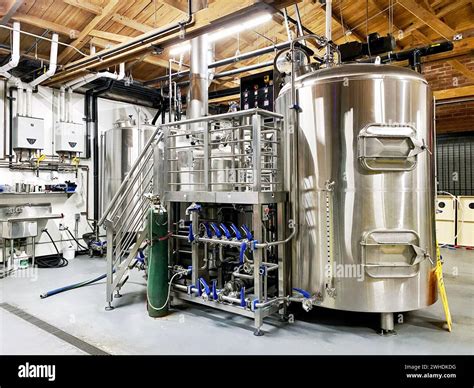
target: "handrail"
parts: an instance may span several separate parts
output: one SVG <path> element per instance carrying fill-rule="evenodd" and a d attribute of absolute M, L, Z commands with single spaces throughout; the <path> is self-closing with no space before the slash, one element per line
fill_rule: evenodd
<path fill-rule="evenodd" d="M 97 225 L 103 225 L 107 217 L 115 206 L 117 201 L 126 187 L 128 186 L 130 180 L 150 148 L 151 144 L 155 141 L 160 141 L 163 137 L 163 132 L 160 132 L 161 126 L 156 128 L 135 162 L 129 172 L 124 179 L 121 185 L 115 194 L 99 221 Z M 158 138 L 154 138 L 158 135 Z"/>

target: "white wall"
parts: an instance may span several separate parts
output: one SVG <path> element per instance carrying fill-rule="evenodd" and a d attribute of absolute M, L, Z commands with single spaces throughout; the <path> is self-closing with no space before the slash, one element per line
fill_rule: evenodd
<path fill-rule="evenodd" d="M 74 173 L 59 173 L 59 179 L 52 181 L 50 172 L 41 171 L 38 178 L 34 171 L 11 171 L 6 167 L 0 167 L 0 184 L 8 184 L 13 185 L 17 182 L 37 184 L 41 185 L 59 183 L 69 180 L 76 182 L 78 186 L 75 194 L 70 197 L 46 194 L 42 195 L 17 196 L 17 197 L 0 195 L 0 205 L 30 203 L 51 203 L 53 213 L 64 213 L 64 219 L 47 221 L 47 227 L 54 240 L 60 241 L 59 223 L 64 223 L 73 233 L 75 222 L 75 215 L 80 213 L 79 236 L 91 231 L 86 218 L 93 218 L 93 181 L 92 158 L 81 160 L 80 164 L 89 167 L 89 173 L 84 169 L 79 170 L 77 177 Z M 38 93 L 33 94 L 32 116 L 44 119 L 46 149 L 42 152 L 48 155 L 54 155 L 54 128 L 53 124 L 57 119 L 59 90 L 39 86 Z M 131 114 L 138 122 L 142 122 L 146 116 L 151 122 L 155 111 L 150 109 L 104 99 L 99 99 L 98 105 L 99 123 L 99 134 L 112 127 L 115 120 L 127 118 Z M 8 92 L 4 82 L 0 82 L 0 117 L 1 121 L 0 140 L 0 159 L 6 160 L 9 149 L 8 126 L 9 122 L 8 101 L 5 97 Z M 72 101 L 72 118 L 75 123 L 84 123 L 84 95 L 74 94 Z M 54 253 L 54 247 L 48 242 L 49 238 L 43 233 L 36 250 L 38 256 Z M 88 196 L 89 198 L 89 214 L 86 214 Z M 89 185 L 89 194 L 87 188 L 87 181 Z M 67 238 L 64 231 L 63 238 Z M 17 112 L 14 106 L 13 112 Z"/>

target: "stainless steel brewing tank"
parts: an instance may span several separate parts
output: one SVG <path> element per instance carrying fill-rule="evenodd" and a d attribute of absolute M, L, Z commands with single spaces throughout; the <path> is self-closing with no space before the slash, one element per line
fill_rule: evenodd
<path fill-rule="evenodd" d="M 116 120 L 114 127 L 104 132 L 101 142 L 102 152 L 102 175 L 101 179 L 102 195 L 102 212 L 106 209 L 110 202 L 122 183 L 123 180 L 130 170 L 142 150 L 154 131 L 154 127 L 146 124 L 137 125 L 134 119 Z"/>
<path fill-rule="evenodd" d="M 408 69 L 388 65 L 355 64 L 320 70 L 296 79 L 297 102 L 301 110 L 298 114 L 298 125 L 293 124 L 290 87 L 286 84 L 277 100 L 277 111 L 285 116 L 285 180 L 286 191 L 295 190 L 297 201 L 299 232 L 292 246 L 292 287 L 305 289 L 318 296 L 318 305 L 342 310 L 387 313 L 413 310 L 429 306 L 437 300 L 437 289 L 433 264 L 436 260 L 434 207 L 435 189 L 434 162 L 434 137 L 432 93 L 425 79 L 419 74 Z M 293 155 L 297 155 L 297 176 L 292 176 L 290 166 Z M 296 129 L 298 137 L 297 149 L 292 134 Z"/>

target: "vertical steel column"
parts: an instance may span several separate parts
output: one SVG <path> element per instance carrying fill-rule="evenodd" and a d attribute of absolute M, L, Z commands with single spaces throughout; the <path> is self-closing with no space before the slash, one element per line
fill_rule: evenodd
<path fill-rule="evenodd" d="M 253 173 L 253 191 L 257 192 L 261 191 L 261 171 L 262 167 L 261 158 L 261 131 L 263 118 L 258 114 L 252 116 L 252 138 L 253 151 L 252 155 Z"/>
<path fill-rule="evenodd" d="M 199 245 L 197 242 L 193 242 L 192 245 L 192 282 L 197 288 L 199 285 L 199 276 L 200 276 L 199 272 L 200 268 L 199 261 Z M 194 235 L 194 231 L 198 231 L 199 223 L 199 215 L 197 211 L 192 211 L 191 213 L 192 231 Z"/>
<path fill-rule="evenodd" d="M 114 234 L 112 225 L 108 225 L 106 231 L 107 241 L 108 245 L 107 250 L 107 263 L 106 272 L 107 276 L 106 281 L 106 298 L 107 306 L 104 308 L 108 311 L 113 309 L 111 304 L 113 299 L 113 291 L 114 291 L 112 287 L 113 283 L 113 266 L 114 262 L 113 251 L 113 238 Z"/>
<path fill-rule="evenodd" d="M 262 263 L 262 249 L 257 249 L 253 251 L 254 271 L 254 293 L 257 299 L 261 302 L 263 301 L 263 293 L 261 280 L 262 278 L 259 272 L 260 267 Z M 262 207 L 259 203 L 258 205 L 253 205 L 252 221 L 254 232 L 254 239 L 258 241 L 262 241 Z M 262 309 L 256 309 L 254 319 L 255 330 L 254 334 L 258 336 L 263 334 L 260 329 L 263 323 Z"/>

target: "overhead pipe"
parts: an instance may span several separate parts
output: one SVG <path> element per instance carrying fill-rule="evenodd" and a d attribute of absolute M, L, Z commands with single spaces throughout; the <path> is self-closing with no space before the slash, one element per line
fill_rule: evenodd
<path fill-rule="evenodd" d="M 228 58 L 213 62 L 209 64 L 209 68 L 215 68 L 260 56 L 271 52 L 276 51 L 287 49 L 290 47 L 291 42 L 288 41 L 277 44 L 245 53 L 242 53 L 236 56 Z M 170 76 L 166 75 L 144 82 L 144 86 L 156 84 L 157 82 L 167 81 Z M 172 78 L 188 76 L 190 74 L 189 70 L 178 72 L 173 74 Z"/>
<path fill-rule="evenodd" d="M 8 72 L 17 66 L 19 62 L 20 58 L 20 22 L 15 22 L 13 23 L 12 46 L 12 52 L 10 61 L 1 67 L 0 68 L 0 74 L 6 78 L 10 78 L 13 76 Z"/>
<path fill-rule="evenodd" d="M 29 83 L 33 88 L 40 84 L 44 81 L 52 77 L 56 73 L 57 65 L 58 43 L 58 34 L 52 34 L 52 40 L 50 52 L 50 56 L 49 67 L 47 71 L 39 77 Z"/>
<path fill-rule="evenodd" d="M 188 0 L 187 18 L 185 20 L 179 21 L 171 25 L 155 30 L 153 30 L 148 33 L 143 34 L 125 43 L 117 45 L 111 48 L 89 56 L 70 65 L 66 65 L 65 69 L 73 71 L 72 70 L 84 67 L 94 62 L 103 60 L 112 55 L 122 53 L 136 46 L 141 46 L 154 41 L 160 37 L 173 31 L 183 29 L 193 23 L 192 6 L 192 0 Z"/>
<path fill-rule="evenodd" d="M 106 71 L 86 75 L 82 77 L 77 78 L 68 82 L 64 86 L 65 88 L 75 90 L 91 82 L 100 78 L 108 78 L 114 80 L 122 80 L 125 76 L 125 64 L 123 61 L 119 66 L 119 73 Z"/>

